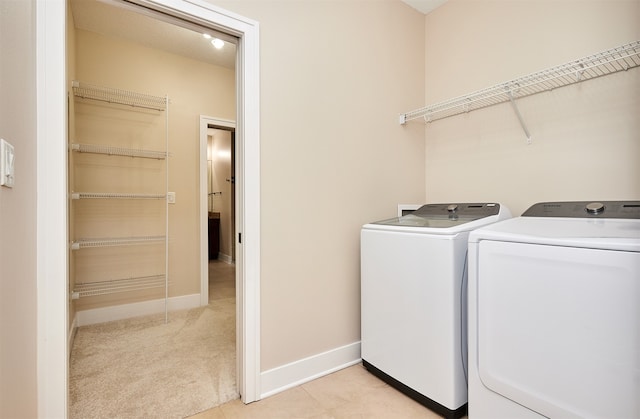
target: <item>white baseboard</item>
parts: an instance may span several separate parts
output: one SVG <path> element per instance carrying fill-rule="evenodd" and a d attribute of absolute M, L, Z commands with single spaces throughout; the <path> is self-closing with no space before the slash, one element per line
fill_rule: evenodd
<path fill-rule="evenodd" d="M 278 367 L 261 373 L 261 398 L 267 397 L 350 366 L 356 364 L 361 361 L 361 342 L 355 342 L 350 344 Z"/>
<path fill-rule="evenodd" d="M 72 322 L 68 335 L 68 356 L 70 359 L 73 344 L 77 330 L 78 325 L 77 316 L 78 315 L 75 315 Z"/>
<path fill-rule="evenodd" d="M 163 313 L 165 309 L 165 299 L 154 300 L 87 310 L 77 311 L 75 321 L 78 326 L 82 326 L 135 317 L 154 314 Z M 200 306 L 200 294 L 193 294 L 184 296 L 170 297 L 168 300 L 168 311 L 172 311 L 195 308 Z"/>
<path fill-rule="evenodd" d="M 229 264 L 233 263 L 231 256 L 222 253 L 218 253 L 218 260 L 220 260 L 224 262 Z"/>

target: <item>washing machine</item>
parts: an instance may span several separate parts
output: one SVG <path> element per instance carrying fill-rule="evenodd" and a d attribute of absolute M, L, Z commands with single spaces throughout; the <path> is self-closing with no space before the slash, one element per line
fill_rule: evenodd
<path fill-rule="evenodd" d="M 469 318 L 469 418 L 611 418 L 622 419 L 640 418 L 640 201 L 610 202 L 551 202 L 535 204 L 521 216 L 473 231 L 469 238 L 469 279 L 468 296 Z"/>
<path fill-rule="evenodd" d="M 426 406 L 444 416 L 454 418 L 466 414 L 467 386 L 465 375 L 466 353 L 466 258 L 468 235 L 471 230 L 510 217 L 509 209 L 497 203 L 453 203 L 449 204 L 428 204 L 407 215 L 364 225 L 361 230 L 361 344 L 363 364 L 371 372 Z"/>

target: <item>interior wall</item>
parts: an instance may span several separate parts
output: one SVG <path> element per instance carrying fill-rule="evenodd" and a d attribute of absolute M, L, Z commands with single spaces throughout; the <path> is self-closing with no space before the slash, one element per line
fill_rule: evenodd
<path fill-rule="evenodd" d="M 517 104 L 532 137 L 532 143 L 527 146 L 525 135 L 510 105 L 504 104 L 427 124 L 426 132 L 426 198 L 431 202 L 499 201 L 506 204 L 516 216 L 536 202 L 560 200 L 609 200 L 640 199 L 640 118 L 640 69 L 627 71 L 517 100 Z M 426 16 L 425 47 L 426 55 L 425 88 L 426 104 L 436 103 L 640 39 L 640 2 L 623 0 L 555 1 L 548 0 L 502 1 L 451 0 Z"/>
<path fill-rule="evenodd" d="M 265 371 L 360 340 L 360 228 L 364 223 L 396 215 L 398 203 L 422 202 L 424 198 L 424 128 L 420 126 L 400 126 L 397 119 L 400 112 L 420 106 L 424 100 L 424 15 L 397 0 L 364 2 L 357 0 L 325 1 L 236 1 L 208 0 L 214 4 L 260 22 L 261 126 L 261 370 Z"/>
<path fill-rule="evenodd" d="M 38 417 L 37 378 L 37 318 L 36 255 L 36 75 L 35 0 L 22 1 L 0 1 L 0 137 L 11 143 L 15 151 L 15 185 L 12 189 L 0 186 L 0 418 Z"/>
<path fill-rule="evenodd" d="M 235 71 L 193 60 L 140 45 L 82 30 L 76 30 L 76 78 L 84 82 L 162 96 L 166 94 L 170 97 L 169 116 L 169 191 L 176 192 L 176 203 L 169 205 L 169 259 L 170 297 L 200 293 L 199 208 L 199 115 L 204 114 L 231 120 L 235 120 Z M 82 308 L 93 308 L 89 305 Z"/>

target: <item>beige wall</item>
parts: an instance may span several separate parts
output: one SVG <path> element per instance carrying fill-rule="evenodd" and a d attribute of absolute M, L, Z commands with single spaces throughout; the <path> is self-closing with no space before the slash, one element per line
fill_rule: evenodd
<path fill-rule="evenodd" d="M 462 94 L 639 38 L 639 2 L 618 1 L 551 2 L 463 1 L 452 0 L 425 18 L 397 1 L 240 2 L 209 0 L 213 3 L 261 22 L 262 204 L 262 366 L 263 370 L 359 340 L 359 228 L 362 223 L 392 215 L 398 202 L 419 202 L 428 201 L 500 199 L 519 213 L 531 203 L 545 199 L 640 198 L 638 131 L 638 69 L 519 101 L 519 106 L 533 136 L 533 145 L 525 145 L 524 136 L 509 106 L 500 106 L 428 125 L 425 142 L 420 124 L 397 125 L 397 114 L 426 104 Z M 35 160 L 21 157 L 35 155 L 35 35 L 33 1 L 1 1 L 0 6 L 0 135 L 17 146 L 16 186 L 13 190 L 0 189 L 0 368 L 0 416 L 36 417 L 36 326 L 35 271 L 35 255 Z M 152 92 L 161 87 L 177 100 L 181 94 L 165 90 L 166 82 L 157 76 L 111 59 L 108 48 L 82 66 L 77 78 L 92 74 L 92 81 Z M 197 205 L 179 205 L 196 201 L 197 170 L 191 166 L 172 179 L 170 188 L 176 191 L 177 243 L 188 246 L 197 233 Z M 183 139 L 172 164 L 193 165 L 197 148 L 190 131 L 176 131 L 172 138 Z M 197 240 L 185 256 L 197 271 Z M 233 120 L 233 113 L 214 106 L 208 114 Z M 124 84 L 126 72 L 138 76 L 137 83 Z M 177 113 L 188 114 L 184 100 Z"/>
<path fill-rule="evenodd" d="M 424 201 L 424 128 L 416 125 L 403 127 L 398 124 L 398 114 L 406 108 L 419 107 L 424 100 L 424 16 L 399 1 L 210 1 L 214 4 L 258 21 L 260 26 L 261 116 L 261 259 L 261 367 L 263 371 L 360 340 L 360 292 L 359 231 L 363 223 L 395 215 L 397 203 Z"/>
<path fill-rule="evenodd" d="M 595 200 L 640 199 L 640 69 L 628 71 L 519 100 L 518 106 L 532 136 L 532 145 L 526 145 L 526 138 L 510 105 L 505 104 L 428 124 L 426 132 L 426 196 L 428 201 L 499 201 L 507 204 L 517 216 L 534 202 L 560 200 Z M 476 91 L 518 77 L 640 39 L 640 1 L 611 1 L 486 1 L 450 0 L 426 17 L 426 105 Z"/>
<path fill-rule="evenodd" d="M 15 187 L 11 189 L 0 187 L 0 418 L 37 418 L 37 389 L 36 366 L 37 361 L 36 286 L 36 125 L 36 96 L 35 1 L 0 1 L 0 136 L 14 145 L 16 157 L 15 170 Z"/>
<path fill-rule="evenodd" d="M 199 249 L 199 159 L 199 115 L 203 114 L 229 120 L 235 120 L 235 78 L 234 71 L 112 38 L 77 29 L 75 47 L 77 79 L 84 82 L 162 96 L 168 94 L 171 102 L 169 109 L 169 190 L 176 192 L 176 204 L 169 205 L 169 218 L 170 255 L 169 260 L 170 296 L 188 295 L 200 292 Z M 82 137 L 84 130 L 83 123 L 79 119 L 76 123 L 77 136 Z M 115 296 L 104 297 L 102 304 L 113 304 Z M 76 105 L 86 119 L 89 107 Z M 79 303 L 78 307 L 91 308 L 95 306 L 87 299 L 87 303 Z M 81 172 L 77 179 L 85 182 L 88 178 Z M 134 228 L 141 229 L 148 228 L 139 223 Z M 153 226 L 148 226 L 150 230 L 146 234 L 159 234 L 152 232 Z M 93 179 L 98 185 L 105 179 Z M 150 115 L 140 115 L 144 118 L 154 118 Z M 150 145 L 144 148 L 158 149 Z M 162 129 L 165 122 L 159 121 Z M 108 229 L 108 224 L 100 226 Z M 129 187 L 138 188 L 132 183 Z M 149 126 L 158 126 L 155 122 Z M 163 128 L 159 134 L 164 135 Z M 158 173 L 163 169 L 157 167 Z"/>

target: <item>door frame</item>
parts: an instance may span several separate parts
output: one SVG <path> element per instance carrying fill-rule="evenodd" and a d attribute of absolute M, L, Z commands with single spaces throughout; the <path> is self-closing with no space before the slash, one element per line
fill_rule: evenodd
<path fill-rule="evenodd" d="M 31 0 L 32 6 L 35 10 L 36 100 L 36 274 L 37 299 L 36 330 L 37 408 L 39 417 L 54 417 L 63 418 L 67 416 L 69 328 L 68 315 L 68 220 L 67 197 L 67 95 L 66 72 L 66 4 L 65 0 L 41 1 Z"/>
<path fill-rule="evenodd" d="M 235 121 L 200 115 L 199 124 L 199 177 L 200 189 L 199 193 L 200 199 L 199 205 L 200 245 L 200 270 L 201 288 L 200 302 L 201 306 L 207 305 L 209 300 L 208 291 L 208 224 L 207 215 L 208 211 L 207 166 L 208 129 L 210 125 L 227 128 L 235 129 L 237 125 Z M 242 281 L 243 276 L 242 271 L 242 263 L 236 264 L 236 289 L 243 286 Z M 240 231 L 238 227 L 242 225 L 242 211 L 236 219 L 235 231 Z M 242 172 L 242 156 L 238 156 L 236 166 L 236 170 Z M 233 201 L 234 208 L 239 208 L 238 203 Z M 239 353 L 240 345 L 238 345 L 236 352 Z M 237 238 L 237 234 L 234 234 L 234 242 Z"/>
<path fill-rule="evenodd" d="M 36 215 L 37 235 L 36 279 L 37 287 L 37 386 L 38 414 L 42 417 L 66 417 L 68 402 L 68 259 L 67 255 L 68 241 L 67 174 L 67 128 L 66 24 L 67 0 L 32 1 L 35 17 L 37 162 L 36 189 L 38 202 Z M 237 153 L 242 156 L 242 188 L 237 189 L 238 216 L 243 218 L 236 233 L 242 233 L 242 243 L 237 246 L 243 269 L 242 288 L 238 304 L 243 315 L 238 333 L 242 343 L 239 350 L 238 386 L 243 402 L 248 403 L 260 399 L 260 122 L 259 55 L 259 23 L 252 20 L 224 10 L 201 0 L 129 0 L 129 2 L 222 32 L 238 38 L 237 77 Z"/>

